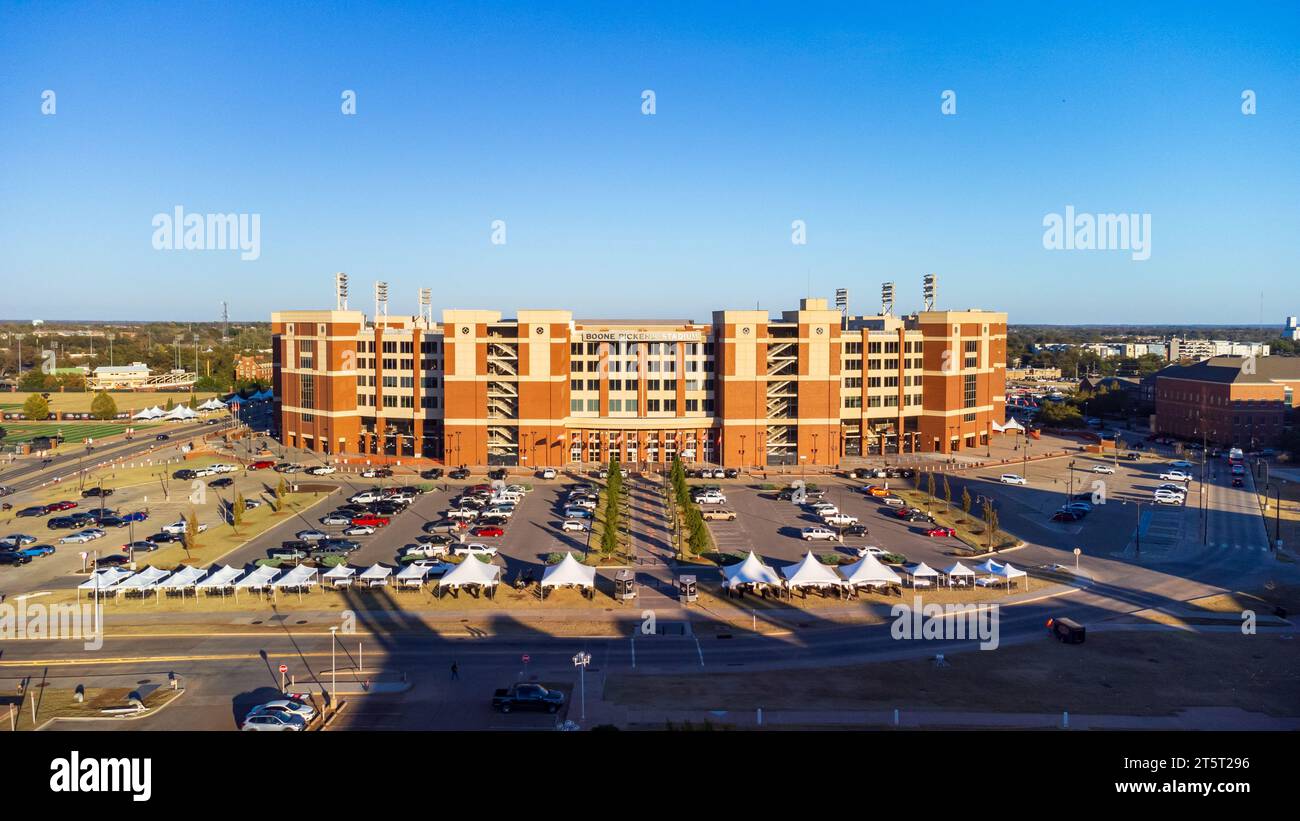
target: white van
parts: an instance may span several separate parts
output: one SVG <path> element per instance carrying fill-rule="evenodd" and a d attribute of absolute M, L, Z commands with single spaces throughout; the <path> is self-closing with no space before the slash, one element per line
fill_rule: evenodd
<path fill-rule="evenodd" d="M 503 490 L 492 497 L 490 501 L 494 503 L 506 502 L 512 504 L 517 504 L 523 499 L 523 494 L 515 491 Z"/>

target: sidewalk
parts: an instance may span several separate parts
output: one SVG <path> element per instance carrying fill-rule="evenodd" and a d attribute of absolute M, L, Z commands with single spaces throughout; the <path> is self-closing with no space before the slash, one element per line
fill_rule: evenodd
<path fill-rule="evenodd" d="M 1013 729 L 1128 730 L 1291 731 L 1300 730 L 1300 717 L 1277 717 L 1231 708 L 1208 707 L 1187 709 L 1170 716 L 1146 716 L 1107 714 L 1090 715 L 1063 713 L 1008 713 L 894 710 L 858 711 L 760 711 L 743 711 L 653 711 L 633 710 L 588 702 L 588 728 L 608 722 L 630 729 L 662 729 L 670 723 L 678 727 L 687 723 L 696 728 L 708 724 L 743 729 L 871 728 L 928 729 Z"/>

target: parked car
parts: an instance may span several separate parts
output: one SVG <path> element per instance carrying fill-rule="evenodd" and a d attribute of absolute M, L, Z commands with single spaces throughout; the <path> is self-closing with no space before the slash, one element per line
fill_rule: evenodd
<path fill-rule="evenodd" d="M 364 526 L 381 527 L 387 526 L 391 520 L 387 516 L 371 515 L 363 515 L 352 519 L 351 524 Z"/>
<path fill-rule="evenodd" d="M 905 506 L 905 501 L 900 497 L 891 495 L 883 498 L 881 500 L 886 506 L 893 507 L 900 507 Z"/>
<path fill-rule="evenodd" d="M 505 535 L 504 529 L 498 526 L 479 526 L 470 530 L 470 535 L 475 537 L 484 538 L 499 538 Z"/>
<path fill-rule="evenodd" d="M 188 522 L 182 519 L 162 527 L 163 532 L 179 536 L 183 536 L 188 531 Z M 207 530 L 207 525 L 203 523 L 198 523 L 197 527 L 197 531 L 201 533 Z"/>
<path fill-rule="evenodd" d="M 421 556 L 427 558 L 437 558 L 444 557 L 449 554 L 450 548 L 448 544 L 443 543 L 439 544 L 430 543 L 406 545 L 403 549 L 402 556 Z"/>
<path fill-rule="evenodd" d="M 11 550 L 0 550 L 0 565 L 21 565 L 29 563 L 32 558 L 19 552 Z"/>
<path fill-rule="evenodd" d="M 1115 469 L 1113 466 L 1104 464 L 1097 464 L 1092 467 L 1092 472 L 1099 474 L 1113 475 L 1115 473 Z"/>
<path fill-rule="evenodd" d="M 590 528 L 586 522 L 579 519 L 566 519 L 561 524 L 561 530 L 565 532 L 584 532 L 589 530 Z"/>
<path fill-rule="evenodd" d="M 1170 463 L 1170 468 L 1181 469 L 1190 469 L 1193 467 L 1193 463 L 1185 460 L 1178 460 Z"/>
<path fill-rule="evenodd" d="M 702 509 L 701 514 L 702 518 L 706 520 L 719 520 L 732 521 L 737 518 L 736 512 L 732 510 L 713 507 Z"/>
<path fill-rule="evenodd" d="M 46 515 L 51 512 L 46 505 L 38 505 L 20 509 L 15 515 L 18 517 L 37 517 Z"/>
<path fill-rule="evenodd" d="M 81 496 L 84 498 L 96 497 L 105 498 L 113 494 L 113 489 L 109 488 L 101 488 L 97 486 L 96 487 L 88 488 L 82 491 Z"/>
<path fill-rule="evenodd" d="M 508 713 L 518 710 L 526 710 L 556 713 L 563 707 L 566 698 L 562 692 L 546 688 L 539 684 L 529 683 L 516 683 L 509 687 L 495 690 L 491 704 L 493 709 L 503 713 Z"/>
<path fill-rule="evenodd" d="M 833 531 L 827 528 L 821 527 L 806 527 L 801 529 L 800 533 L 802 539 L 806 541 L 819 540 L 833 540 L 837 538 L 837 534 Z"/>
<path fill-rule="evenodd" d="M 393 475 L 393 470 L 386 468 L 369 468 L 360 474 L 363 478 L 391 478 Z"/>
<path fill-rule="evenodd" d="M 123 545 L 121 549 L 125 552 L 151 552 L 158 549 L 157 545 L 147 540 L 137 540 Z"/>
<path fill-rule="evenodd" d="M 293 699 L 277 699 L 258 706 L 251 711 L 249 715 L 266 714 L 288 714 L 298 716 L 308 723 L 316 716 L 316 710 L 304 702 Z"/>
<path fill-rule="evenodd" d="M 449 478 L 458 480 L 470 478 L 470 471 L 466 468 L 458 468 L 451 470 L 448 474 Z"/>
<path fill-rule="evenodd" d="M 1171 470 L 1164 473 L 1159 476 L 1160 479 L 1173 482 L 1190 482 L 1192 477 L 1190 475 L 1179 470 Z"/>
<path fill-rule="evenodd" d="M 38 539 L 34 536 L 26 534 L 11 534 L 0 539 L 0 549 L 14 549 L 37 543 Z"/>
<path fill-rule="evenodd" d="M 274 468 L 275 464 L 272 460 L 258 460 L 250 463 L 248 466 L 248 470 L 261 470 Z"/>
<path fill-rule="evenodd" d="M 224 477 L 215 479 L 209 482 L 208 486 L 212 488 L 222 488 L 231 486 L 234 484 L 234 480 L 228 477 Z"/>
<path fill-rule="evenodd" d="M 54 554 L 57 550 L 53 545 L 47 544 L 36 544 L 18 549 L 16 552 L 34 559 Z"/>
<path fill-rule="evenodd" d="M 170 435 L 165 433 L 160 433 L 155 436 L 155 441 L 166 441 L 170 439 Z"/>
<path fill-rule="evenodd" d="M 321 524 L 328 526 L 343 526 L 350 525 L 353 516 L 350 514 L 345 514 L 341 512 L 337 512 L 328 514 L 320 519 Z"/>
<path fill-rule="evenodd" d="M 858 523 L 857 518 L 847 514 L 839 513 L 835 513 L 823 517 L 825 524 L 835 527 L 845 527 Z"/>
<path fill-rule="evenodd" d="M 321 540 L 328 538 L 329 534 L 315 529 L 305 529 L 295 533 L 295 538 L 304 541 L 312 542 Z"/>
<path fill-rule="evenodd" d="M 268 549 L 268 557 L 275 560 L 297 563 L 308 558 L 313 548 L 309 542 L 291 543 L 287 542 L 279 547 Z"/>
<path fill-rule="evenodd" d="M 292 713 L 272 712 L 263 713 L 257 712 L 249 715 L 245 718 L 241 726 L 242 731 L 292 731 L 299 732 L 306 729 L 307 723 L 301 716 Z"/>
<path fill-rule="evenodd" d="M 1244 487 L 1244 481 L 1242 476 L 1233 476 L 1231 481 L 1232 487 Z"/>
<path fill-rule="evenodd" d="M 540 478 L 544 480 L 555 479 L 558 475 L 557 471 L 553 468 L 545 468 L 539 474 Z"/>
<path fill-rule="evenodd" d="M 114 553 L 103 556 L 96 560 L 96 568 L 120 567 L 129 564 L 131 560 L 129 556 L 121 553 Z"/>
<path fill-rule="evenodd" d="M 593 512 L 582 507 L 568 507 L 563 510 L 562 516 L 567 519 L 588 519 L 593 518 Z"/>
<path fill-rule="evenodd" d="M 307 472 L 312 475 L 330 475 L 336 473 L 336 467 L 325 465 L 323 466 L 318 466 L 310 468 Z"/>
<path fill-rule="evenodd" d="M 427 480 L 435 480 L 443 477 L 444 471 L 440 468 L 431 468 L 420 472 L 420 478 Z"/>
<path fill-rule="evenodd" d="M 1080 520 L 1084 514 L 1078 511 L 1062 509 L 1055 512 L 1050 519 L 1054 522 L 1074 522 Z"/>
<path fill-rule="evenodd" d="M 859 557 L 873 556 L 879 559 L 889 554 L 888 552 L 882 548 L 874 546 L 865 546 L 858 548 L 858 553 Z"/>
<path fill-rule="evenodd" d="M 491 546 L 478 543 L 459 543 L 454 546 L 452 551 L 455 555 L 472 556 L 484 555 L 491 556 L 496 556 L 499 549 L 495 546 Z"/>
<path fill-rule="evenodd" d="M 925 531 L 925 535 L 932 538 L 939 537 L 952 537 L 956 535 L 956 532 L 952 528 L 940 526 L 936 526 L 928 529 Z"/>
<path fill-rule="evenodd" d="M 999 481 L 1004 484 L 1017 485 L 1023 485 L 1027 484 L 1027 480 L 1024 477 L 1017 474 L 1009 473 L 1001 475 Z"/>

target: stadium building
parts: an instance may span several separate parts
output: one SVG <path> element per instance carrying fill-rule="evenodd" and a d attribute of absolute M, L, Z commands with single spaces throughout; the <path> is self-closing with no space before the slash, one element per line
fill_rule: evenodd
<path fill-rule="evenodd" d="M 981 310 L 926 310 L 907 316 L 852 316 L 813 297 L 776 317 L 757 310 L 716 310 L 709 321 L 577 319 L 568 310 L 520 310 L 512 319 L 490 310 L 447 309 L 435 323 L 426 290 L 420 316 L 391 316 L 380 302 L 372 318 L 347 307 L 343 295 L 336 310 L 275 312 L 272 316 L 274 380 L 284 443 L 326 454 L 398 459 L 422 458 L 450 464 L 538 467 L 607 462 L 613 455 L 626 463 L 700 462 L 730 466 L 833 465 L 865 455 L 956 451 L 986 446 L 992 423 L 1004 421 L 1006 314 Z"/>

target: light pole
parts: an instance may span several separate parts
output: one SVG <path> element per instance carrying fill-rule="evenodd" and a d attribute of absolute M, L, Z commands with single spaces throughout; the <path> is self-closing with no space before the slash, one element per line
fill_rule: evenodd
<path fill-rule="evenodd" d="M 585 670 L 592 659 L 590 653 L 581 651 L 573 657 L 573 661 L 580 671 L 580 698 L 581 702 L 580 713 L 580 720 L 585 721 Z"/>
<path fill-rule="evenodd" d="M 336 678 L 336 661 L 335 656 L 337 625 L 330 627 L 331 641 L 331 686 L 329 702 L 331 706 L 335 706 Z"/>

